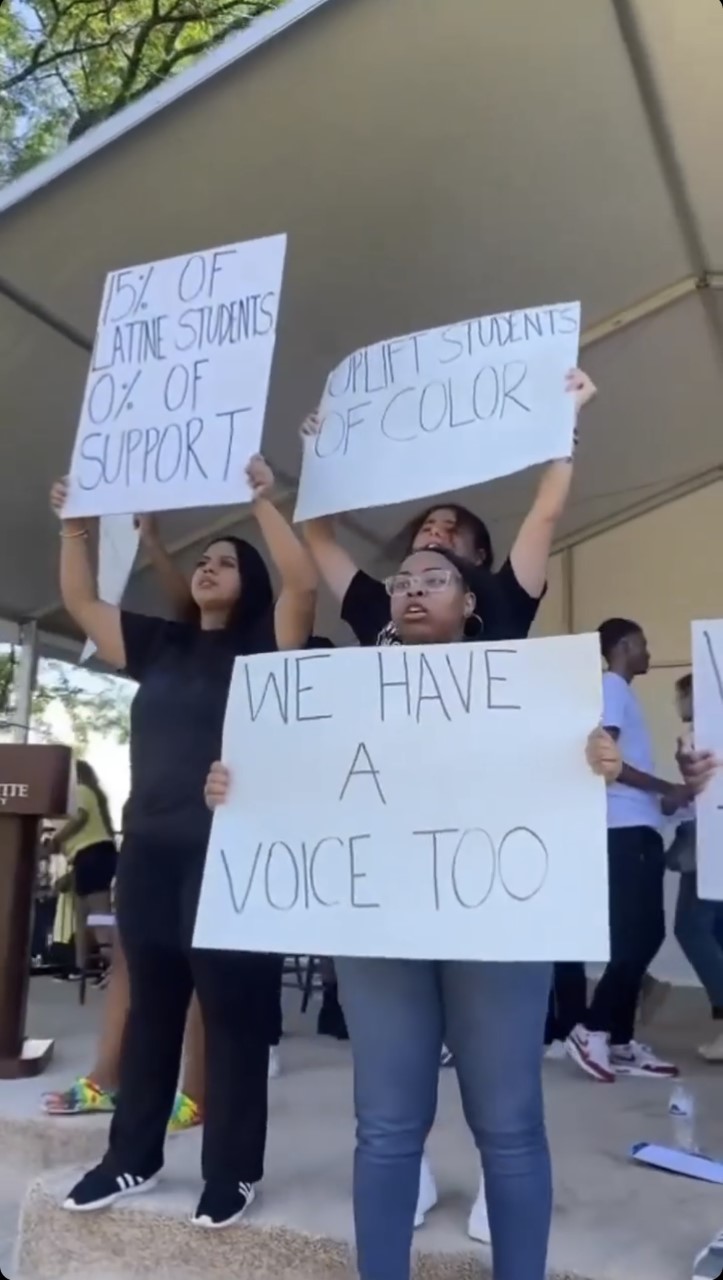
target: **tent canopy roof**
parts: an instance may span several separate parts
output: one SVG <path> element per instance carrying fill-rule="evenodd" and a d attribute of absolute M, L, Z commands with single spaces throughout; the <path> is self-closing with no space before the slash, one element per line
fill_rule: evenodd
<path fill-rule="evenodd" d="M 723 386 L 723 208 L 719 186 L 719 123 L 723 116 L 723 27 L 717 5 L 673 0 L 615 0 L 604 6 L 569 0 L 487 0 L 483 14 L 478 0 L 294 0 L 0 193 L 0 413 L 0 614 L 39 618 L 46 629 L 68 627 L 57 610 L 55 533 L 45 499 L 52 477 L 67 468 L 104 276 L 110 269 L 285 230 L 289 245 L 264 450 L 284 482 L 293 488 L 299 460 L 297 424 L 318 396 L 328 371 L 353 349 L 378 339 L 496 310 L 582 298 L 587 350 L 582 359 L 602 392 L 586 419 L 574 495 L 561 535 L 572 540 L 723 471 L 720 425 Z M 464 499 L 487 519 L 501 548 L 509 542 L 531 496 L 533 477 L 523 474 L 473 490 Z M 368 563 L 410 512 L 395 508 L 356 513 L 346 524 L 350 547 Z M 190 555 L 207 528 L 239 523 L 244 514 L 230 509 L 170 515 L 163 528 L 179 556 Z M 130 591 L 137 604 L 150 603 L 148 572 L 140 570 Z"/>

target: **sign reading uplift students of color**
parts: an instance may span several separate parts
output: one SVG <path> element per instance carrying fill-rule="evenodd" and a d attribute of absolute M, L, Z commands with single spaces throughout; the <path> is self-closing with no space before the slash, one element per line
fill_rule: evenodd
<path fill-rule="evenodd" d="M 723 620 L 692 622 L 692 639 L 694 706 L 694 737 L 696 748 L 712 750 L 718 759 L 723 759 Z M 723 901 L 723 772 L 717 770 L 708 786 L 696 801 L 696 851 L 698 896 L 706 900 Z"/>
<path fill-rule="evenodd" d="M 244 473 L 249 459 L 260 447 L 273 353 L 287 237 L 281 235 L 188 255 L 111 273 L 106 280 L 98 326 L 71 465 L 67 516 L 122 514 L 238 503 L 250 497 Z"/>
<path fill-rule="evenodd" d="M 565 374 L 578 363 L 581 304 L 571 303 L 494 315 L 382 342 L 354 353 L 329 376 L 320 407 L 321 429 L 316 437 L 305 442 L 295 520 L 399 502 L 455 490 L 571 454 L 575 415 L 572 396 L 564 391 Z"/>
<path fill-rule="evenodd" d="M 597 637 L 579 636 L 500 644 L 458 644 L 263 655 L 237 660 L 227 708 L 223 752 L 232 779 L 230 799 L 214 816 L 194 940 L 195 946 L 308 954 L 499 960 L 607 959 L 608 937 L 605 787 L 585 762 L 586 739 L 601 715 L 601 672 Z"/>

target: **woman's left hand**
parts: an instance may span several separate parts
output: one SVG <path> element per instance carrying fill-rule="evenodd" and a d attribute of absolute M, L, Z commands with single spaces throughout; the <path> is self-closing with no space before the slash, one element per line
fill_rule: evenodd
<path fill-rule="evenodd" d="M 275 478 L 271 469 L 263 457 L 259 453 L 250 459 L 246 469 L 246 476 L 252 491 L 253 500 L 269 499 L 274 488 Z"/>
<path fill-rule="evenodd" d="M 621 754 L 617 743 L 602 727 L 598 727 L 589 736 L 586 748 L 586 758 L 594 773 L 604 778 L 607 783 L 612 783 L 618 778 L 621 772 L 623 763 Z"/>
<path fill-rule="evenodd" d="M 582 370 L 576 368 L 569 371 L 565 380 L 565 391 L 574 395 L 576 412 L 577 415 L 597 394 L 597 388 L 588 375 Z"/>

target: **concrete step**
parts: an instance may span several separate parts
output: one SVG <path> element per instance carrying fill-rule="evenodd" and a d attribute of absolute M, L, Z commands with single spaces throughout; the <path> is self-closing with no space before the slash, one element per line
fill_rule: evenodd
<path fill-rule="evenodd" d="M 55 1171 L 32 1184 L 24 1204 L 13 1280 L 148 1280 L 149 1275 L 161 1280 L 256 1280 L 351 1280 L 355 1275 L 351 1242 L 351 1214 L 334 1195 L 327 1209 L 313 1199 L 316 1187 L 298 1183 L 293 1204 L 289 1195 L 283 1206 L 272 1196 L 260 1196 L 244 1223 L 220 1232 L 198 1230 L 189 1223 L 199 1189 L 175 1170 L 153 1192 L 127 1200 L 110 1210 L 87 1215 L 67 1213 L 61 1206 L 64 1195 L 82 1170 Z M 481 1280 L 490 1273 L 486 1251 L 474 1249 L 462 1234 L 456 1239 L 460 1249 L 445 1250 L 435 1246 L 451 1243 L 438 1230 L 427 1236 L 426 1231 L 419 1236 L 420 1248 L 415 1258 L 414 1280 Z M 334 1235 L 323 1233 L 323 1218 L 338 1233 Z"/>

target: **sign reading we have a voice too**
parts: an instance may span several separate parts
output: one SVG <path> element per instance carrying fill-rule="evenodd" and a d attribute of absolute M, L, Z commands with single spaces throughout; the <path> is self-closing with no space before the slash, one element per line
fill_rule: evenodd
<path fill-rule="evenodd" d="M 586 635 L 497 643 L 397 646 L 262 655 L 237 659 L 227 705 L 222 756 L 232 775 L 229 799 L 214 815 L 195 930 L 195 946 L 283 953 L 471 960 L 604 960 L 609 954 L 605 785 L 587 766 L 584 744 L 601 715 L 602 683 L 598 636 Z M 284 803 L 278 804 L 279 779 L 284 784 Z"/>
<path fill-rule="evenodd" d="M 111 273 L 107 278 L 71 465 L 67 516 L 119 514 L 237 503 L 247 496 L 244 467 L 260 446 L 274 348 L 286 245 L 285 234 L 181 256 Z"/>
<path fill-rule="evenodd" d="M 453 491 L 571 454 L 574 425 L 574 399 L 564 391 L 565 373 L 578 363 L 581 304 L 567 303 L 496 314 L 380 342 L 351 354 L 328 378 L 320 407 L 321 427 L 317 437 L 306 440 L 295 517 L 300 520 Z"/>

